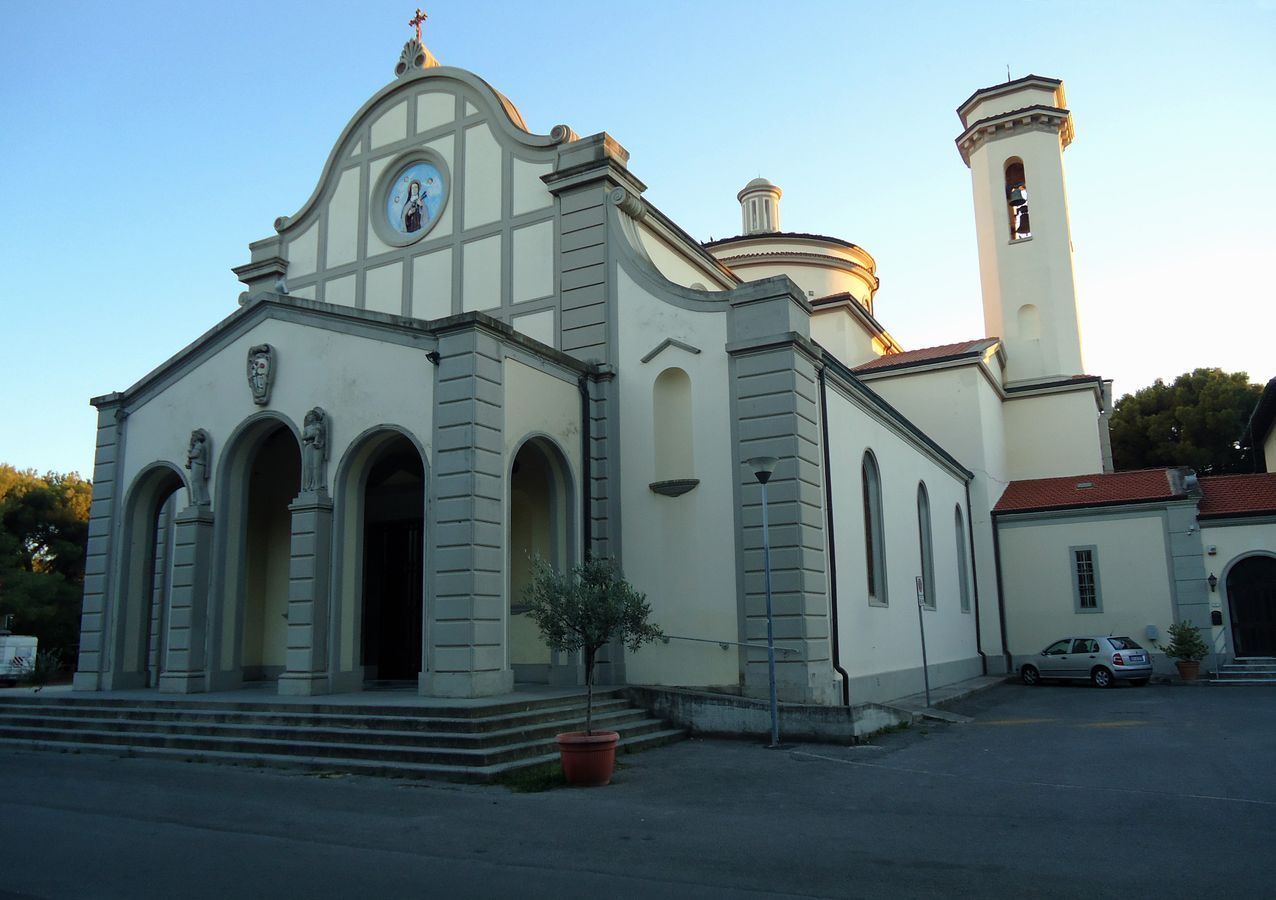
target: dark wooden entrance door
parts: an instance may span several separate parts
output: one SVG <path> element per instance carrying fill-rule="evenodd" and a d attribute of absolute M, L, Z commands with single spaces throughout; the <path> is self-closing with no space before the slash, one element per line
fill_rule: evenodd
<path fill-rule="evenodd" d="M 1276 557 L 1254 557 L 1242 561 L 1234 566 L 1227 579 L 1227 589 L 1234 649 L 1236 657 L 1276 657 Z"/>
<path fill-rule="evenodd" d="M 368 524 L 365 531 L 363 627 L 365 677 L 381 680 L 415 679 L 420 672 L 421 660 L 423 568 L 422 563 L 422 520 L 415 519 Z"/>

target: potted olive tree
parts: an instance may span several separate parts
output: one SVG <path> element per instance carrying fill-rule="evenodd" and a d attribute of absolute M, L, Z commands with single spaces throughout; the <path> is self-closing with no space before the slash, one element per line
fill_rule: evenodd
<path fill-rule="evenodd" d="M 594 669 L 600 649 L 616 639 L 632 650 L 663 636 L 659 628 L 649 623 L 650 607 L 644 596 L 629 584 L 614 561 L 604 558 L 592 558 L 566 572 L 556 572 L 544 559 L 534 558 L 532 578 L 524 592 L 529 614 L 553 651 L 572 653 L 582 651 L 587 690 L 585 732 L 570 732 L 557 735 L 564 776 L 569 783 L 583 785 L 607 785 L 613 772 L 618 733 L 611 731 L 594 733 L 592 713 Z"/>
<path fill-rule="evenodd" d="M 1194 683 L 1199 675 L 1200 661 L 1208 655 L 1209 648 L 1201 636 L 1197 627 L 1187 620 L 1169 625 L 1167 630 L 1170 640 L 1168 646 L 1160 647 L 1170 658 L 1174 659 L 1180 675 L 1185 683 Z"/>

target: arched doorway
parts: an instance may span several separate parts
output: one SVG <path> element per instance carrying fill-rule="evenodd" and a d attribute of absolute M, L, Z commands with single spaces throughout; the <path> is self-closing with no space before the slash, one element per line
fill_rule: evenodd
<path fill-rule="evenodd" d="M 539 556 L 561 571 L 576 561 L 572 549 L 572 482 L 566 461 L 560 450 L 546 438 L 534 438 L 524 442 L 515 455 L 510 469 L 508 559 L 509 613 L 508 642 L 510 663 L 516 682 L 546 683 L 550 681 L 555 660 L 536 626 L 527 615 L 523 592 L 531 578 L 533 558 Z"/>
<path fill-rule="evenodd" d="M 1245 558 L 1234 564 L 1225 578 L 1234 654 L 1238 658 L 1255 657 L 1276 657 L 1276 556 L 1259 555 Z"/>
<path fill-rule="evenodd" d="M 158 463 L 144 470 L 135 480 L 125 507 L 123 563 L 116 620 L 115 657 L 110 685 L 114 689 L 156 687 L 164 667 L 171 588 L 174 519 L 185 483 L 176 466 L 168 463 Z"/>
<path fill-rule="evenodd" d="M 371 461 L 364 484 L 362 524 L 362 548 L 361 654 L 365 681 L 383 683 L 417 679 L 421 671 L 424 582 L 424 536 L 425 472 L 417 447 L 399 433 L 382 442 Z"/>
<path fill-rule="evenodd" d="M 244 523 L 242 600 L 243 624 L 240 635 L 240 665 L 244 682 L 276 680 L 286 665 L 289 579 L 291 552 L 291 513 L 288 507 L 300 490 L 300 455 L 296 438 L 287 427 L 279 426 L 265 436 L 253 455 L 248 473 Z"/>

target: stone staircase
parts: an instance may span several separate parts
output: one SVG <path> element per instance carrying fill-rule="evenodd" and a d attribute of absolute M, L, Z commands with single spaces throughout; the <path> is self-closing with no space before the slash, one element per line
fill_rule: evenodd
<path fill-rule="evenodd" d="M 1212 683 L 1226 685 L 1276 685 L 1276 658 L 1271 657 L 1236 658 L 1233 662 L 1221 665 L 1212 678 Z"/>
<path fill-rule="evenodd" d="M 509 699 L 480 704 L 439 701 L 417 704 L 271 702 L 267 697 L 251 702 L 98 695 L 78 696 L 69 692 L 61 695 L 16 693 L 0 697 L 0 747 L 105 753 L 322 771 L 474 782 L 490 781 L 506 773 L 558 760 L 556 733 L 585 729 L 585 693 L 544 697 L 511 695 Z M 594 691 L 594 730 L 614 730 L 621 735 L 619 752 L 633 752 L 681 739 L 687 734 L 631 704 L 621 689 Z"/>

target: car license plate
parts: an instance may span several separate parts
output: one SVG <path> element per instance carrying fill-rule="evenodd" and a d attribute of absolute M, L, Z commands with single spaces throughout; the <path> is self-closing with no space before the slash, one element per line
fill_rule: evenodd
<path fill-rule="evenodd" d="M 1146 655 L 1140 654 L 1131 654 L 1131 662 L 1136 663 L 1145 663 L 1147 659 Z"/>

